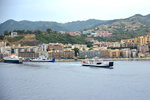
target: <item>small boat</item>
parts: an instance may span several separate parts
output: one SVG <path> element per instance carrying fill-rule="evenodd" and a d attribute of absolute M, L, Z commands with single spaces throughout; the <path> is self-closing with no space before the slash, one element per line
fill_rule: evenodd
<path fill-rule="evenodd" d="M 23 58 L 21 57 L 19 57 L 15 55 L 11 55 L 7 57 L 4 57 L 3 59 L 5 63 L 14 63 L 19 64 L 23 63 Z"/>
<path fill-rule="evenodd" d="M 35 58 L 37 59 L 32 59 L 29 61 L 34 62 L 55 62 L 55 58 L 51 59 L 49 59 L 43 58 L 45 59 L 41 58 Z"/>
<path fill-rule="evenodd" d="M 114 62 L 105 62 L 101 60 L 96 59 L 93 59 L 89 60 L 83 60 L 82 62 L 82 66 L 86 66 L 95 67 L 110 68 L 114 68 L 112 67 L 114 64 Z"/>

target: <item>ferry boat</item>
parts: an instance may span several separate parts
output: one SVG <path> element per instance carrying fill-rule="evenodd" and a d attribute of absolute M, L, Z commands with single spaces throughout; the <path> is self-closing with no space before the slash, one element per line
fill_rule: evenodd
<path fill-rule="evenodd" d="M 23 63 L 23 58 L 21 57 L 19 57 L 15 55 L 11 55 L 7 57 L 4 57 L 3 59 L 5 64 L 6 63 L 14 63 L 19 64 Z"/>
<path fill-rule="evenodd" d="M 34 62 L 55 62 L 55 58 L 51 59 L 41 58 L 35 58 L 37 59 L 32 59 L 29 61 Z"/>
<path fill-rule="evenodd" d="M 114 62 L 105 62 L 101 60 L 95 59 L 89 59 L 91 60 L 86 59 L 88 60 L 83 60 L 82 62 L 82 66 L 86 66 L 95 67 L 110 68 L 112 69 L 114 67 L 112 67 L 114 64 Z"/>

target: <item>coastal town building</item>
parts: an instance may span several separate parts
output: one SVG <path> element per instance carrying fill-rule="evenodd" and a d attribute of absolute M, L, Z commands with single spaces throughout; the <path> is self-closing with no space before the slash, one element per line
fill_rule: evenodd
<path fill-rule="evenodd" d="M 63 44 L 59 43 L 49 43 L 47 49 L 49 51 L 56 51 L 57 52 L 65 50 L 64 49 L 64 48 Z"/>
<path fill-rule="evenodd" d="M 131 52 L 130 48 L 124 48 L 126 49 L 121 49 L 120 52 L 120 56 L 123 58 L 131 58 Z M 135 56 L 135 55 L 134 54 L 134 56 Z"/>
<path fill-rule="evenodd" d="M 13 37 L 18 35 L 18 33 L 16 32 L 11 32 L 10 36 Z"/>
<path fill-rule="evenodd" d="M 76 32 L 68 31 L 64 33 L 71 35 L 72 36 L 80 35 L 79 32 Z"/>
<path fill-rule="evenodd" d="M 25 47 L 18 48 L 18 55 L 19 57 L 28 58 L 38 58 L 39 56 L 38 50 L 38 46 L 23 46 Z"/>
<path fill-rule="evenodd" d="M 0 47 L 5 47 L 6 46 L 6 42 L 2 42 L 4 41 L 0 42 Z"/>
<path fill-rule="evenodd" d="M 144 53 L 149 52 L 149 46 L 145 44 L 141 45 L 139 45 L 138 44 L 137 49 L 140 53 Z"/>
<path fill-rule="evenodd" d="M 74 58 L 74 54 L 75 56 L 73 49 L 73 48 L 78 47 L 79 47 L 79 45 L 75 45 L 69 44 L 64 45 L 60 43 L 49 43 L 48 46 L 48 54 L 50 58 L 54 58 L 61 59 L 62 58 L 63 59 L 70 58 L 68 59 L 73 58 Z"/>
<path fill-rule="evenodd" d="M 94 48 L 101 47 L 120 47 L 122 45 L 118 42 L 97 42 L 93 43 L 93 45 Z"/>
<path fill-rule="evenodd" d="M 150 33 L 144 36 L 139 36 L 135 38 L 131 39 L 121 40 L 121 44 L 127 44 L 128 47 L 128 44 L 132 44 L 136 45 L 137 44 L 141 45 L 150 44 Z"/>
<path fill-rule="evenodd" d="M 72 49 L 77 48 L 81 51 L 86 51 L 90 49 L 86 46 L 88 45 L 75 44 L 73 46 L 72 44 Z"/>
<path fill-rule="evenodd" d="M 40 51 L 39 50 L 38 55 L 40 58 L 45 58 L 43 59 L 48 58 L 49 58 L 49 53 L 46 51 Z"/>
<path fill-rule="evenodd" d="M 50 58 L 63 59 L 69 59 L 74 58 L 74 54 L 75 56 L 74 51 L 61 51 L 57 52 L 51 51 L 53 52 L 49 52 L 48 51 L 49 55 Z"/>
<path fill-rule="evenodd" d="M 137 50 L 138 49 L 131 49 L 131 56 L 132 58 L 136 58 L 138 53 Z"/>
<path fill-rule="evenodd" d="M 9 46 L 3 46 L 5 47 L 0 47 L 0 53 L 1 53 L 5 55 L 7 55 L 11 54 L 11 47 Z"/>
<path fill-rule="evenodd" d="M 82 34 L 88 34 L 92 33 L 92 30 L 85 30 L 87 31 L 82 31 Z"/>
<path fill-rule="evenodd" d="M 100 58 L 109 58 L 109 50 L 105 49 L 101 49 L 100 52 Z"/>
<path fill-rule="evenodd" d="M 39 44 L 38 49 L 38 51 L 48 51 L 48 44 Z"/>
<path fill-rule="evenodd" d="M 96 36 L 101 37 L 108 37 L 112 36 L 112 33 L 111 33 L 107 31 L 97 31 L 95 37 L 98 37 Z"/>
<path fill-rule="evenodd" d="M 93 39 L 95 38 L 88 37 L 84 39 L 89 42 L 95 42 L 97 41 Z"/>
<path fill-rule="evenodd" d="M 144 58 L 145 56 L 146 55 L 142 53 L 138 53 L 138 57 L 140 58 Z"/>
<path fill-rule="evenodd" d="M 117 58 L 120 57 L 120 50 L 118 49 L 111 49 L 107 50 L 109 51 L 109 57 L 113 58 Z"/>
<path fill-rule="evenodd" d="M 92 58 L 96 57 L 100 58 L 100 51 L 98 50 L 89 50 L 87 51 L 80 51 L 79 54 L 79 58 Z"/>

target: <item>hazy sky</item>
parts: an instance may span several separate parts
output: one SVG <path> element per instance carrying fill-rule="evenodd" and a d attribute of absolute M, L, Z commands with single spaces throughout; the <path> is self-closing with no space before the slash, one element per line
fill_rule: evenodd
<path fill-rule="evenodd" d="M 0 23 L 1 23 L 9 19 L 13 19 L 18 21 L 22 20 L 41 21 L 48 21 L 67 22 L 75 21 L 80 20 L 95 19 L 106 20 L 122 18 L 126 18 L 131 16 L 135 14 L 140 14 L 145 15 L 150 14 L 150 0 L 0 0 Z"/>

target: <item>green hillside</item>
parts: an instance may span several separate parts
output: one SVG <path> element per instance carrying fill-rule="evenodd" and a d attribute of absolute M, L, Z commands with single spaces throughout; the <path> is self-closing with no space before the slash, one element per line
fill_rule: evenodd
<path fill-rule="evenodd" d="M 147 34 L 148 33 L 150 33 L 150 17 L 149 17 L 150 15 L 144 16 L 137 14 L 133 16 L 125 19 L 121 19 L 114 22 L 110 24 L 105 24 L 98 26 L 95 28 L 93 29 L 96 31 L 107 31 L 113 33 L 113 36 L 111 37 L 104 38 L 100 37 L 96 37 L 96 39 L 98 39 L 100 41 L 120 41 L 122 39 L 134 38 L 134 37 Z"/>

